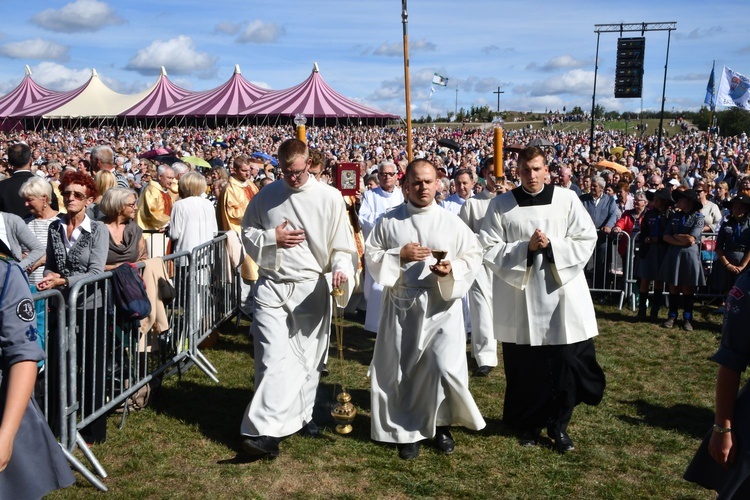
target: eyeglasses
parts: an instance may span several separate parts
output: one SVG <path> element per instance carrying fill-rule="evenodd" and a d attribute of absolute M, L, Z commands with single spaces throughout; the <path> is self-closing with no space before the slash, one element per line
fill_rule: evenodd
<path fill-rule="evenodd" d="M 396 172 L 379 172 L 379 176 L 380 175 L 391 177 L 397 175 Z"/>
<path fill-rule="evenodd" d="M 76 200 L 80 201 L 84 200 L 87 196 L 86 194 L 81 192 L 70 190 L 65 190 L 62 194 L 64 199 L 68 199 L 72 194 Z"/>
<path fill-rule="evenodd" d="M 134 209 L 137 208 L 138 201 L 136 200 L 132 203 L 128 203 L 124 206 L 130 207 Z"/>
<path fill-rule="evenodd" d="M 297 179 L 307 171 L 307 168 L 304 169 L 296 171 L 292 171 L 282 172 L 283 176 L 291 179 L 292 178 Z"/>

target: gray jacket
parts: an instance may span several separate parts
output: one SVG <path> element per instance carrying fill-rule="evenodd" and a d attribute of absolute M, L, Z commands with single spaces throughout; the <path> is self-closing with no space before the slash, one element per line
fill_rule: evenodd
<path fill-rule="evenodd" d="M 9 247 L 12 253 L 12 257 L 18 261 L 21 268 L 25 270 L 45 255 L 45 248 L 26 224 L 19 216 L 5 212 L 1 212 L 4 220 Z M 23 251 L 28 251 L 26 257 L 22 258 Z"/>

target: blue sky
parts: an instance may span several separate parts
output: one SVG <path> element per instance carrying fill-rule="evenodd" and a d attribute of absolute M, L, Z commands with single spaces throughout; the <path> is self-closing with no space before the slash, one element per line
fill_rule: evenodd
<path fill-rule="evenodd" d="M 0 0 L 4 20 L 0 25 L 0 90 L 4 95 L 22 80 L 25 64 L 30 66 L 36 82 L 54 90 L 68 90 L 85 83 L 94 68 L 106 84 L 121 93 L 133 93 L 151 86 L 163 64 L 173 82 L 190 90 L 207 90 L 226 82 L 238 63 L 245 78 L 264 87 L 283 90 L 308 78 L 314 62 L 318 62 L 323 79 L 339 92 L 365 104 L 401 115 L 405 115 L 401 9 L 400 0 L 329 0 L 161 1 L 69 0 L 40 2 Z M 745 26 L 750 17 L 750 0 L 711 2 L 688 0 L 569 1 L 539 0 L 534 2 L 495 0 L 408 0 L 412 116 L 442 113 L 473 105 L 497 106 L 496 87 L 501 86 L 500 109 L 531 111 L 579 106 L 590 111 L 596 46 L 595 24 L 675 21 L 678 25 L 671 38 L 665 109 L 697 109 L 701 106 L 712 61 L 750 75 L 750 43 Z M 667 32 L 647 32 L 643 99 L 613 99 L 613 84 L 617 34 L 601 34 L 596 102 L 611 110 L 660 109 L 667 42 Z M 432 76 L 435 71 L 449 79 L 448 87 L 439 87 L 429 99 Z"/>

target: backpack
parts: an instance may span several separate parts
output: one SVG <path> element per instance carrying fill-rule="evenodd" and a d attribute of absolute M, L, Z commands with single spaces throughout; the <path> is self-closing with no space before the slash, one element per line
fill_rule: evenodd
<path fill-rule="evenodd" d="M 135 265 L 129 263 L 125 263 L 117 267 L 112 270 L 112 284 L 114 304 L 120 310 L 120 319 L 127 321 L 136 321 L 146 317 L 151 313 L 151 304 L 146 293 L 144 281 L 137 271 Z"/>

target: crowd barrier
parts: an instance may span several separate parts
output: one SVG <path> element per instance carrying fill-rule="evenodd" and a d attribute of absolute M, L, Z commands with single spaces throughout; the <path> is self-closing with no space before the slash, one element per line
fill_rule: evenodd
<path fill-rule="evenodd" d="M 618 306 L 621 310 L 623 306 L 628 301 L 632 310 L 636 310 L 636 297 L 639 292 L 639 282 L 636 274 L 639 236 L 638 231 L 631 234 L 622 232 L 605 235 L 600 232 L 599 239 L 585 272 L 591 292 L 597 294 L 615 294 L 618 299 Z M 707 284 L 696 289 L 696 297 L 703 299 L 712 299 L 721 298 L 721 294 L 711 288 L 711 274 L 715 257 L 715 245 L 717 233 L 702 233 L 700 240 L 696 243 L 701 250 L 701 260 Z M 624 255 L 619 253 L 619 248 L 625 249 Z M 653 294 L 653 282 L 648 290 Z M 669 296 L 665 289 L 664 295 Z"/>
<path fill-rule="evenodd" d="M 139 321 L 125 321 L 112 295 L 112 272 L 106 272 L 77 281 L 69 291 L 67 300 L 56 290 L 35 293 L 33 297 L 41 313 L 39 323 L 47 357 L 38 380 L 35 396 L 72 466 L 97 488 L 106 492 L 106 486 L 96 477 L 105 478 L 106 472 L 80 434 L 82 430 L 116 411 L 122 411 L 122 426 L 132 404 L 154 384 L 158 384 L 164 377 L 179 373 L 195 365 L 217 382 L 217 371 L 199 350 L 200 342 L 237 311 L 238 297 L 235 287 L 240 274 L 229 263 L 226 250 L 226 238 L 223 234 L 189 252 L 172 254 L 162 258 L 173 285 L 174 298 L 162 302 L 168 328 L 162 332 L 157 328 L 142 333 Z M 79 448 L 93 468 L 94 474 L 83 466 L 72 453 Z M 146 265 L 142 262 L 136 266 L 142 272 Z"/>

